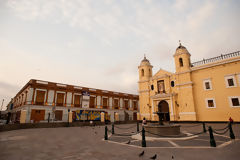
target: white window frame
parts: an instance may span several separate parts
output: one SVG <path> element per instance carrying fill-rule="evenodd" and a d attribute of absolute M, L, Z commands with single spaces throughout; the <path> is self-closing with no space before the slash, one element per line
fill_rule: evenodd
<path fill-rule="evenodd" d="M 216 108 L 216 103 L 214 98 L 206 98 L 205 101 L 206 107 L 209 108 Z M 209 107 L 208 104 L 208 100 L 213 100 L 214 107 Z"/>
<path fill-rule="evenodd" d="M 232 102 L 232 98 L 238 98 L 239 104 L 240 102 L 240 96 L 230 96 L 228 97 L 229 101 L 229 105 L 234 108 L 240 107 L 240 105 L 238 106 L 233 106 Z"/>
<path fill-rule="evenodd" d="M 228 88 L 238 87 L 237 86 L 236 80 L 234 75 L 228 75 L 230 76 L 225 76 L 225 80 L 226 86 Z M 228 81 L 228 79 L 233 79 L 234 86 L 229 86 Z"/>
<path fill-rule="evenodd" d="M 212 86 L 211 79 L 206 79 L 204 80 L 203 81 L 203 86 L 204 90 L 209 91 L 207 90 L 212 90 Z M 207 89 L 205 83 L 208 82 L 210 87 L 210 89 Z"/>

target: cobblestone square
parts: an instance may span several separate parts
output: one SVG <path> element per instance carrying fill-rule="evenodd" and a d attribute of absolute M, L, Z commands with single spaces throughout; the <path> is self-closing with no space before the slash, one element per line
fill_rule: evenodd
<path fill-rule="evenodd" d="M 238 160 L 240 156 L 239 146 L 240 148 L 240 124 L 234 124 L 233 129 L 236 139 L 234 140 L 230 140 L 228 132 L 223 135 L 214 135 L 217 147 L 210 147 L 209 134 L 207 133 L 202 134 L 192 139 L 182 140 L 170 140 L 172 139 L 164 140 L 165 139 L 158 140 L 146 141 L 147 147 L 145 148 L 141 147 L 141 140 L 134 139 L 130 136 L 120 136 L 122 132 L 123 134 L 136 132 L 136 124 L 123 124 L 119 125 L 115 125 L 115 133 L 120 135 L 116 136 L 109 133 L 109 141 L 104 141 L 105 127 L 103 126 L 98 126 L 92 127 L 88 126 L 84 127 L 49 128 L 27 129 L 9 131 L 0 133 L 0 148 L 1 160 L 14 160 L 19 159 L 26 160 L 31 159 L 38 160 L 60 160 L 76 159 L 83 160 L 126 160 L 139 159 L 139 155 L 144 149 L 145 153 L 140 159 L 148 159 L 155 154 L 157 154 L 157 159 L 172 159 L 172 155 L 177 160 L 189 160 L 193 159 L 197 160 L 199 159 Z M 181 124 L 181 131 L 192 133 L 196 133 L 202 130 L 201 125 L 194 127 L 188 127 L 194 124 Z M 226 124 L 216 124 L 206 124 L 215 128 L 222 128 L 226 126 Z M 108 125 L 110 130 L 112 126 Z"/>

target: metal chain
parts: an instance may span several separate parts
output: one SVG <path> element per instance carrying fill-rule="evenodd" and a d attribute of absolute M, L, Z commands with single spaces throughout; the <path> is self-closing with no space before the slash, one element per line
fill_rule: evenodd
<path fill-rule="evenodd" d="M 122 128 L 118 126 L 115 125 L 113 126 L 119 129 L 130 129 L 134 127 L 134 126 L 123 128 Z"/>
<path fill-rule="evenodd" d="M 216 131 L 221 131 L 226 129 L 230 126 L 227 125 L 225 128 L 221 129 L 213 129 Z"/>
<path fill-rule="evenodd" d="M 214 130 L 213 131 L 214 133 L 222 135 L 226 133 L 228 133 L 226 132 L 230 129 L 228 127 L 227 130 L 223 132 L 218 132 Z"/>

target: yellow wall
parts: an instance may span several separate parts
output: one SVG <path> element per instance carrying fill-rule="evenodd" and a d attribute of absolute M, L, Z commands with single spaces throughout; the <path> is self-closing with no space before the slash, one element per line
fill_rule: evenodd
<path fill-rule="evenodd" d="M 235 75 L 240 74 L 240 61 L 237 62 L 231 63 L 230 63 L 213 67 L 197 70 L 192 72 L 192 74 L 194 85 L 194 98 L 197 110 L 197 119 L 200 121 L 228 121 L 228 120 L 230 116 L 236 121 L 240 121 L 240 107 L 231 107 L 229 101 L 229 96 L 240 96 L 240 82 L 239 84 L 240 79 Z M 228 88 L 226 87 L 225 78 L 226 75 L 234 75 L 235 79 L 237 83 L 237 86 L 232 88 Z M 216 108 L 208 108 L 207 109 L 205 99 L 208 98 L 215 98 Z M 212 90 L 204 90 L 204 85 L 203 83 L 204 79 L 210 79 L 211 81 L 212 86 Z"/>
<path fill-rule="evenodd" d="M 240 57 L 238 56 L 215 62 L 193 67 L 190 66 L 190 55 L 185 47 L 177 50 L 174 56 L 175 61 L 176 73 L 172 73 L 161 69 L 154 75 L 146 74 L 143 78 L 140 73 L 142 69 L 147 70 L 152 69 L 150 62 L 142 61 L 139 67 L 139 92 L 140 114 L 140 118 L 143 119 L 143 117 L 156 121 L 158 120 L 158 116 L 153 113 L 158 111 L 158 103 L 164 99 L 169 105 L 170 119 L 176 121 L 228 121 L 230 116 L 236 121 L 240 121 L 240 107 L 231 107 L 229 99 L 230 96 L 240 96 Z M 235 77 L 236 87 L 230 88 L 226 88 L 225 77 L 228 75 L 232 75 Z M 165 88 L 166 93 L 158 93 L 157 82 L 160 80 L 164 80 Z M 214 98 L 216 106 L 216 108 L 208 108 L 206 105 L 206 98 Z M 212 86 L 212 90 L 205 90 L 203 81 L 210 78 Z M 182 67 L 179 66 L 179 58 L 182 58 L 184 66 Z M 171 88 L 171 81 L 175 81 L 175 86 Z M 154 85 L 154 90 L 151 90 L 151 85 Z"/>

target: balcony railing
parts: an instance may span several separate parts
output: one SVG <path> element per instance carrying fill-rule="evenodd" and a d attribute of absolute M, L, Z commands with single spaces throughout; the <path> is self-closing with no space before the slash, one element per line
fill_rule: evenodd
<path fill-rule="evenodd" d="M 235 52 L 227 54 L 222 55 L 222 54 L 219 56 L 207 59 L 203 59 L 203 60 L 192 63 L 191 62 L 191 67 L 195 67 L 197 66 L 206 64 L 219 61 L 221 60 L 228 59 L 233 57 L 237 57 L 240 56 L 240 51 L 236 51 L 238 52 Z"/>

